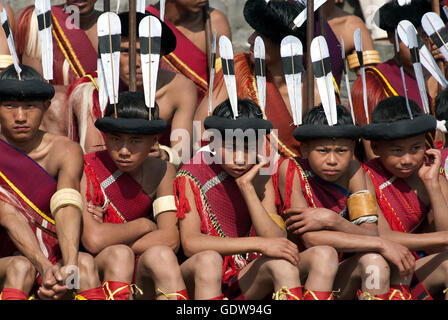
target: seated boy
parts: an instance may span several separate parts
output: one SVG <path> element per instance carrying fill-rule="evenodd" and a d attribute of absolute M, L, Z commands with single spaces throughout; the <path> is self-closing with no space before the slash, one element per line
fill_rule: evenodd
<path fill-rule="evenodd" d="M 189 298 L 175 252 L 179 249 L 179 240 L 173 186 L 176 171 L 173 165 L 158 158 L 152 158 L 147 155 L 167 126 L 165 120 L 159 118 L 157 103 L 151 110 L 151 118 L 142 92 L 124 92 L 119 95 L 116 118 L 114 114 L 114 104 L 106 107 L 105 116 L 96 120 L 95 126 L 105 134 L 106 150 L 87 154 L 84 158 L 84 175 L 80 186 L 85 200 L 85 209 L 83 213 L 83 226 L 82 241 L 87 250 L 93 254 L 98 267 L 104 275 L 113 275 L 120 281 L 108 281 L 103 283 L 106 292 L 115 299 L 128 299 L 130 292 L 130 283 L 135 281 L 136 285 L 143 290 L 143 295 L 136 295 L 136 298 L 181 299 Z M 219 283 L 214 286 L 208 283 L 205 276 L 199 277 L 201 271 L 213 279 L 221 275 L 214 270 L 220 263 L 213 265 L 213 257 L 216 253 L 205 252 L 190 259 L 210 262 L 201 265 L 202 270 L 191 269 L 192 275 L 196 277 L 196 291 L 194 297 L 198 299 L 209 299 L 221 295 Z M 134 272 L 134 254 L 138 255 Z M 213 266 L 209 271 L 207 265 Z"/>
<path fill-rule="evenodd" d="M 448 242 L 448 208 L 446 199 L 448 195 L 447 181 L 440 173 L 440 151 L 432 149 L 425 150 L 425 133 L 436 129 L 436 121 L 431 115 L 425 115 L 414 101 L 409 100 L 410 109 L 413 119 L 411 119 L 407 110 L 405 98 L 399 96 L 385 99 L 378 104 L 372 113 L 372 123 L 363 128 L 363 137 L 371 141 L 372 149 L 378 157 L 366 163 L 366 176 L 370 191 L 375 191 L 379 207 L 378 228 L 381 237 L 398 243 L 413 251 L 426 251 L 427 256 L 415 255 L 417 259 L 413 283 L 411 285 L 413 297 L 418 300 L 441 296 L 444 291 L 447 299 L 446 290 L 448 283 L 448 252 L 446 251 Z"/>
<path fill-rule="evenodd" d="M 287 228 L 292 240 L 309 248 L 318 245 L 327 245 L 344 254 L 345 259 L 341 262 L 335 279 L 334 288 L 341 291 L 336 298 L 343 299 L 353 299 L 358 291 L 358 299 L 381 300 L 409 298 L 406 288 L 399 285 L 399 277 L 390 285 L 391 272 L 389 264 L 395 265 L 399 270 L 402 277 L 413 272 L 414 259 L 408 250 L 402 246 L 378 237 L 376 203 L 372 193 L 366 192 L 367 186 L 360 162 L 353 160 L 354 144 L 361 134 L 360 128 L 354 125 L 349 111 L 343 106 L 337 104 L 337 124 L 329 126 L 322 106 L 316 107 L 308 111 L 303 120 L 304 124 L 295 129 L 294 136 L 300 141 L 303 158 L 281 159 L 279 171 L 274 179 L 279 191 L 277 203 L 285 214 Z"/>
<path fill-rule="evenodd" d="M 261 110 L 252 100 L 238 100 L 238 115 L 235 119 L 229 100 L 225 100 L 213 111 L 213 115 L 206 118 L 204 126 L 214 132 L 214 139 L 210 146 L 212 153 L 205 151 L 197 153 L 190 163 L 184 165 L 177 174 L 176 183 L 179 198 L 178 205 L 181 241 L 185 254 L 189 256 L 208 250 L 217 251 L 223 258 L 222 276 L 223 292 L 228 299 L 262 299 L 274 293 L 274 299 L 301 300 L 303 295 L 300 274 L 309 275 L 306 284 L 307 289 L 329 292 L 327 299 L 330 295 L 337 266 L 337 255 L 331 247 L 317 247 L 299 254 L 297 246 L 286 238 L 283 221 L 277 214 L 275 206 L 275 196 L 271 176 L 260 171 L 267 163 L 256 146 L 259 139 L 265 144 L 265 134 L 272 129 L 272 124 L 263 118 Z"/>

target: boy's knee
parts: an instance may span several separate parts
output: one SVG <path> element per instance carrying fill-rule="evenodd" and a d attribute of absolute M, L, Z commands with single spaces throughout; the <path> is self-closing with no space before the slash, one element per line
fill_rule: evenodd
<path fill-rule="evenodd" d="M 146 269 L 163 271 L 164 269 L 168 271 L 173 266 L 178 264 L 177 259 L 172 249 L 166 246 L 155 246 L 148 249 L 144 252 L 140 258 L 143 264 Z"/>
<path fill-rule="evenodd" d="M 108 280 L 127 279 L 128 277 L 132 277 L 135 261 L 135 256 L 132 250 L 129 246 L 123 245 L 114 245 L 106 248 L 104 253 L 106 264 L 105 271 L 105 275 L 107 272 Z"/>
<path fill-rule="evenodd" d="M 195 280 L 205 280 L 209 281 L 216 280 L 221 280 L 222 274 L 223 260 L 222 256 L 218 253 L 214 251 L 205 251 L 197 254 L 195 264 Z"/>
<path fill-rule="evenodd" d="M 375 277 L 382 281 L 389 281 L 390 277 L 390 268 L 388 263 L 381 254 L 373 253 L 366 253 L 360 257 L 359 261 L 359 265 L 361 269 L 361 277 Z"/>
<path fill-rule="evenodd" d="M 94 259 L 91 255 L 86 253 L 80 252 L 78 256 L 78 265 L 79 269 L 80 277 L 90 278 L 97 274 L 98 270 L 97 271 L 97 266 Z"/>
<path fill-rule="evenodd" d="M 316 246 L 307 250 L 312 250 L 311 259 L 311 264 L 313 269 L 320 269 L 324 270 L 328 272 L 336 273 L 338 268 L 338 254 L 336 250 L 332 247 L 328 246 Z"/>
<path fill-rule="evenodd" d="M 19 279 L 22 281 L 33 282 L 36 275 L 36 270 L 32 263 L 26 258 L 21 256 L 17 256 L 12 259 L 9 263 L 6 270 L 6 275 L 7 279 Z"/>

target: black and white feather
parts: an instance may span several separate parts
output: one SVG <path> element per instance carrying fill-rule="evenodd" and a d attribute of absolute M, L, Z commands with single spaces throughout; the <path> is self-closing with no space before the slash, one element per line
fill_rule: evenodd
<path fill-rule="evenodd" d="M 35 8 L 38 24 L 38 31 L 41 49 L 42 64 L 43 78 L 49 81 L 53 79 L 53 53 L 52 30 L 51 7 L 50 0 L 35 0 Z"/>
<path fill-rule="evenodd" d="M 298 126 L 302 124 L 302 93 L 301 82 L 303 70 L 303 46 L 300 40 L 294 36 L 287 36 L 281 40 L 280 50 L 283 68 L 286 84 L 287 84 L 288 94 L 292 112 L 294 125 Z"/>
<path fill-rule="evenodd" d="M 410 21 L 406 20 L 402 20 L 397 27 L 399 36 L 401 41 L 409 48 L 408 41 L 407 31 L 409 27 L 412 27 L 417 38 L 417 46 L 419 50 L 420 59 L 421 63 L 425 68 L 440 85 L 445 88 L 448 86 L 448 82 L 438 66 L 431 53 L 425 45 L 418 35 L 415 27 Z"/>
<path fill-rule="evenodd" d="M 307 18 L 307 10 L 306 6 L 307 2 L 305 1 L 303 4 L 305 5 L 305 9 L 300 12 L 293 21 L 291 25 L 291 29 L 295 30 L 293 29 L 299 28 L 303 25 Z M 314 12 L 326 2 L 326 0 L 314 0 Z"/>
<path fill-rule="evenodd" d="M 144 0 L 137 0 L 136 3 L 136 12 L 143 13 L 144 15 L 146 6 L 146 1 Z"/>
<path fill-rule="evenodd" d="M 151 15 L 142 19 L 139 25 L 140 51 L 143 80 L 143 84 L 145 95 L 145 103 L 148 108 L 154 108 L 158 69 L 159 68 L 161 41 L 161 36 L 162 28 L 160 20 Z"/>
<path fill-rule="evenodd" d="M 99 16 L 97 23 L 98 43 L 98 47 L 104 74 L 105 81 L 108 94 L 109 101 L 112 105 L 118 103 L 119 81 L 120 54 L 121 34 L 121 22 L 117 14 L 110 12 L 105 12 Z"/>
<path fill-rule="evenodd" d="M 11 31 L 10 25 L 6 9 L 6 4 L 5 0 L 1 0 L 3 9 L 0 12 L 0 17 L 1 23 L 7 39 L 7 43 L 8 45 L 9 51 L 12 57 L 13 63 L 19 79 L 21 78 L 21 71 L 22 71 L 19 65 L 19 62 L 16 51 L 15 46 L 13 35 Z"/>
<path fill-rule="evenodd" d="M 254 43 L 254 52 L 255 72 L 257 85 L 258 101 L 261 108 L 264 113 L 266 105 L 266 75 L 265 52 L 265 47 L 264 42 L 260 36 L 257 36 Z"/>
<path fill-rule="evenodd" d="M 367 92 L 366 79 L 365 72 L 365 68 L 363 60 L 363 56 L 362 37 L 361 31 L 359 28 L 355 30 L 354 35 L 354 40 L 355 48 L 360 66 L 362 84 L 363 86 L 363 102 L 367 123 L 370 123 L 370 116 L 368 107 Z"/>
<path fill-rule="evenodd" d="M 161 21 L 165 22 L 164 21 L 165 11 L 165 6 L 166 0 L 160 0 L 159 5 L 160 3 L 160 17 Z"/>
<path fill-rule="evenodd" d="M 217 31 L 215 30 L 214 32 L 212 44 L 212 51 L 210 65 L 209 89 L 209 97 L 208 114 L 211 115 L 212 111 L 213 96 L 214 76 L 215 78 L 216 69 L 215 67 L 216 59 Z"/>
<path fill-rule="evenodd" d="M 448 60 L 448 31 L 439 15 L 433 12 L 429 12 L 422 16 L 422 26 L 427 35 L 428 35 L 444 57 L 447 62 Z"/>
<path fill-rule="evenodd" d="M 406 101 L 406 105 L 408 113 L 410 117 L 410 119 L 414 119 L 410 108 L 408 96 L 407 92 L 407 88 L 405 78 L 400 51 L 399 43 L 398 38 L 398 34 L 397 29 L 394 34 L 395 39 L 395 48 L 396 56 L 398 61 L 398 65 L 399 65 L 402 82 L 404 92 Z"/>
<path fill-rule="evenodd" d="M 236 82 L 235 73 L 234 60 L 233 49 L 231 41 L 225 36 L 221 36 L 219 40 L 219 50 L 221 58 L 223 75 L 233 113 L 235 120 L 238 116 L 238 100 Z"/>
<path fill-rule="evenodd" d="M 415 29 L 413 26 L 409 26 L 407 30 L 408 46 L 410 53 L 412 61 L 417 82 L 424 110 L 425 113 L 429 114 L 429 104 L 427 94 L 425 81 L 424 79 L 422 67 L 420 61 L 420 57 L 418 49 L 417 34 Z"/>
<path fill-rule="evenodd" d="M 328 123 L 331 126 L 337 124 L 337 114 L 335 90 L 331 68 L 331 64 L 327 42 L 323 36 L 318 36 L 312 40 L 310 51 L 313 68 L 319 93 Z"/>

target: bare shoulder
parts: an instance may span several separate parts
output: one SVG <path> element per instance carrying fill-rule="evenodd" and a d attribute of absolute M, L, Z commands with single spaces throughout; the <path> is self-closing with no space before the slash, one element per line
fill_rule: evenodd
<path fill-rule="evenodd" d="M 225 14 L 219 10 L 218 9 L 210 8 L 210 17 L 213 30 L 214 29 L 216 29 L 218 34 L 222 35 L 226 35 L 230 37 L 230 24 Z"/>
<path fill-rule="evenodd" d="M 83 152 L 79 144 L 71 140 L 67 137 L 63 136 L 55 135 L 47 133 L 49 141 L 51 139 L 51 150 L 52 154 L 56 157 L 62 157 L 70 161 L 70 157 L 74 157 L 76 159 L 83 158 Z"/>

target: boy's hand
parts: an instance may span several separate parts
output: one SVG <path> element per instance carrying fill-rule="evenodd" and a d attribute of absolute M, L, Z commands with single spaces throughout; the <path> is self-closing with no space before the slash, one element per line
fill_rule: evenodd
<path fill-rule="evenodd" d="M 97 222 L 102 223 L 103 223 L 104 211 L 102 207 L 93 205 L 94 204 L 89 203 L 87 209 L 87 210 Z"/>
<path fill-rule="evenodd" d="M 257 157 L 258 163 L 256 164 L 249 170 L 245 173 L 239 177 L 235 179 L 235 181 L 239 187 L 252 183 L 253 179 L 259 174 L 260 169 L 264 167 L 269 161 L 268 159 L 258 154 Z"/>
<path fill-rule="evenodd" d="M 328 209 L 322 208 L 291 208 L 284 211 L 289 217 L 285 222 L 287 227 L 287 231 L 291 232 L 297 235 L 302 234 L 306 232 L 313 231 L 318 231 L 328 229 L 332 226 L 336 213 Z"/>
<path fill-rule="evenodd" d="M 284 259 L 288 261 L 294 265 L 297 266 L 300 260 L 298 246 L 292 242 L 288 239 L 279 237 L 280 238 L 259 238 L 263 240 L 262 241 L 260 247 L 260 253 L 268 257 L 273 258 L 277 258 Z"/>
<path fill-rule="evenodd" d="M 42 276 L 42 283 L 37 292 L 38 296 L 43 300 L 55 299 L 59 299 L 64 296 L 67 291 L 67 288 L 64 282 L 64 278 L 60 269 L 59 265 L 52 265 L 51 267 L 47 268 Z"/>
<path fill-rule="evenodd" d="M 383 246 L 380 252 L 384 258 L 393 264 L 398 268 L 400 275 L 403 279 L 403 277 L 412 275 L 415 270 L 415 258 L 407 248 L 397 243 L 388 240 L 382 239 Z"/>
<path fill-rule="evenodd" d="M 425 151 L 425 160 L 418 172 L 419 177 L 425 185 L 426 187 L 430 187 L 439 186 L 439 180 L 441 161 L 441 154 L 439 150 L 434 149 L 430 149 Z"/>

